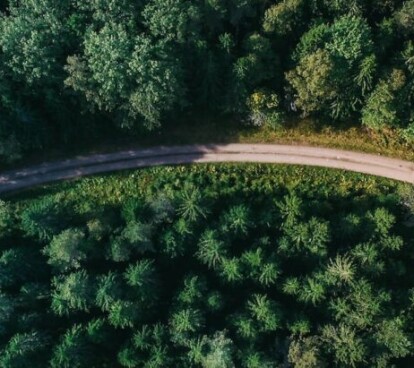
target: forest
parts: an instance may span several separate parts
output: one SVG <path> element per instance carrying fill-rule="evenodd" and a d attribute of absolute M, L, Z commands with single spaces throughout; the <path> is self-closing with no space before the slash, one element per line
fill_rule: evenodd
<path fill-rule="evenodd" d="M 145 367 L 255 368 L 412 367 L 414 356 L 414 237 L 413 233 L 414 193 L 411 187 L 387 180 L 334 170 L 264 165 L 210 165 L 147 169 L 84 179 L 37 189 L 0 202 L 0 368 L 86 368 Z"/>
<path fill-rule="evenodd" d="M 85 140 L 93 143 L 102 136 L 114 137 L 120 134 L 141 135 L 177 121 L 184 117 L 198 121 L 197 116 L 218 116 L 231 117 L 254 126 L 280 127 L 287 117 L 324 119 L 334 126 L 340 123 L 356 122 L 370 131 L 396 131 L 399 138 L 409 142 L 414 141 L 414 0 L 92 0 L 0 0 L 0 160 L 10 162 L 29 154 L 53 148 L 63 150 Z"/>

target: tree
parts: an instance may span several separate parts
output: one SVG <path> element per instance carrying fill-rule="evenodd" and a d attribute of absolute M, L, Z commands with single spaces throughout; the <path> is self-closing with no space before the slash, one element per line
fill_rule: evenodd
<path fill-rule="evenodd" d="M 322 368 L 326 366 L 322 360 L 320 356 L 321 342 L 319 338 L 315 336 L 303 338 L 291 341 L 289 347 L 288 359 L 290 364 L 292 364 L 294 368 Z"/>
<path fill-rule="evenodd" d="M 172 48 L 164 41 L 154 42 L 143 34 L 136 34 L 136 31 L 120 23 L 110 22 L 98 31 L 89 31 L 85 39 L 83 56 L 72 56 L 68 58 L 67 69 L 69 76 L 64 83 L 84 95 L 88 101 L 101 110 L 120 114 L 120 126 L 131 127 L 133 122 L 140 119 L 147 128 L 152 129 L 159 125 L 163 112 L 171 110 L 174 106 L 184 103 L 184 87 L 180 78 L 181 69 L 177 59 L 173 57 Z"/>
<path fill-rule="evenodd" d="M 283 237 L 279 248 L 282 252 L 288 253 L 301 252 L 304 250 L 310 254 L 310 255 L 324 257 L 327 253 L 327 244 L 330 239 L 330 233 L 327 221 L 325 221 L 312 217 L 310 220 L 304 223 L 299 222 L 290 226 L 284 226 L 284 232 L 287 237 Z"/>
<path fill-rule="evenodd" d="M 330 307 L 336 320 L 343 322 L 350 326 L 354 326 L 359 329 L 365 329 L 369 326 L 372 326 L 379 317 L 384 311 L 386 307 L 386 303 L 390 300 L 390 294 L 386 291 L 382 289 L 375 291 L 373 289 L 373 285 L 363 278 L 351 284 L 351 289 L 342 297 L 331 299 L 330 303 Z"/>
<path fill-rule="evenodd" d="M 381 80 L 377 85 L 372 93 L 369 97 L 365 106 L 362 111 L 362 123 L 368 127 L 375 130 L 379 130 L 385 127 L 398 127 L 401 123 L 401 113 L 403 110 L 402 102 L 399 93 L 406 83 L 406 78 L 402 70 L 394 69 L 386 80 Z"/>
<path fill-rule="evenodd" d="M 111 307 L 115 302 L 117 300 L 121 299 L 123 295 L 124 287 L 121 281 L 121 278 L 119 274 L 113 272 L 109 272 L 108 274 L 99 276 L 97 281 L 96 304 L 104 311 L 109 311 Z"/>
<path fill-rule="evenodd" d="M 195 362 L 200 364 L 204 368 L 230 368 L 235 367 L 232 354 L 234 349 L 232 340 L 226 337 L 225 331 L 217 331 L 212 337 L 204 336 L 203 337 L 200 342 L 200 353 L 196 357 Z"/>
<path fill-rule="evenodd" d="M 40 266 L 43 264 L 38 260 L 38 255 L 29 248 L 24 247 L 16 248 L 8 249 L 0 253 L 0 288 L 7 288 L 14 287 L 36 275 L 34 274 L 40 275 L 36 271 L 36 266 Z"/>
<path fill-rule="evenodd" d="M 185 305 L 196 305 L 200 304 L 203 300 L 205 296 L 207 290 L 206 283 L 204 279 L 198 276 L 192 275 L 187 275 L 183 281 L 183 287 L 179 292 L 177 296 L 177 301 Z"/>
<path fill-rule="evenodd" d="M 192 186 L 189 186 L 180 192 L 178 198 L 178 202 L 177 213 L 181 216 L 186 220 L 192 222 L 196 221 L 201 218 L 206 218 L 207 212 L 205 208 L 205 204 L 201 193 L 199 189 Z"/>
<path fill-rule="evenodd" d="M 151 224 L 139 222 L 140 221 L 130 221 L 122 231 L 120 235 L 112 238 L 110 249 L 110 256 L 113 261 L 118 262 L 124 262 L 130 260 L 131 257 L 138 254 L 154 251 L 152 236 L 153 228 Z"/>
<path fill-rule="evenodd" d="M 229 111 L 239 113 L 246 111 L 246 103 L 250 94 L 256 89 L 264 83 L 270 81 L 275 77 L 279 60 L 273 50 L 269 39 L 257 33 L 253 33 L 244 40 L 243 45 L 244 55 L 234 61 L 229 90 L 227 106 Z M 275 68 L 269 68 L 268 65 L 275 65 Z"/>
<path fill-rule="evenodd" d="M 51 197 L 47 197 L 42 199 L 41 199 L 34 202 L 23 211 L 21 215 L 21 227 L 28 235 L 37 237 L 42 240 L 46 240 L 50 241 L 54 235 L 56 235 L 63 230 L 68 217 L 66 216 L 66 222 L 64 219 L 63 207 L 59 205 L 59 203 Z"/>
<path fill-rule="evenodd" d="M 0 44 L 4 65 L 9 69 L 13 79 L 26 83 L 30 86 L 35 86 L 43 88 L 61 81 L 63 77 L 63 72 L 61 60 L 64 56 L 65 49 L 68 45 L 68 35 L 64 27 L 64 20 L 67 15 L 69 2 L 64 0 L 57 6 L 53 0 L 42 0 L 35 3 L 28 1 L 19 2 L 11 1 L 8 8 L 8 16 L 2 16 L 0 20 Z"/>
<path fill-rule="evenodd" d="M 65 80 L 65 84 L 84 94 L 87 100 L 95 104 L 98 108 L 110 111 L 121 105 L 128 96 L 128 63 L 130 59 L 133 48 L 133 40 L 124 25 L 111 22 L 105 25 L 99 32 L 91 31 L 86 34 L 84 45 L 84 57 L 75 55 L 68 57 L 68 64 L 66 69 L 70 76 Z"/>
<path fill-rule="evenodd" d="M 280 101 L 278 96 L 274 93 L 268 92 L 265 90 L 258 90 L 253 93 L 247 100 L 247 106 L 250 111 L 249 119 L 253 126 L 261 126 L 265 125 L 275 130 L 279 128 L 283 120 L 283 115 L 279 108 Z"/>
<path fill-rule="evenodd" d="M 328 349 L 334 353 L 335 359 L 339 364 L 345 364 L 351 367 L 356 367 L 357 365 L 365 360 L 366 349 L 361 338 L 357 336 L 354 330 L 343 324 L 336 327 L 329 325 L 324 326 L 322 333 L 322 339 L 328 344 Z"/>
<path fill-rule="evenodd" d="M 147 309 L 150 303 L 157 299 L 157 286 L 158 286 L 156 274 L 156 270 L 153 261 L 147 260 L 141 260 L 136 263 L 129 265 L 124 274 L 127 284 L 131 286 L 136 292 L 135 295 L 136 299 L 143 303 L 147 304 Z"/>
<path fill-rule="evenodd" d="M 281 317 L 279 308 L 275 302 L 271 300 L 265 295 L 255 294 L 250 299 L 247 304 L 249 310 L 252 316 L 256 319 L 260 326 L 261 330 L 267 332 L 274 331 L 280 328 L 281 321 Z"/>
<path fill-rule="evenodd" d="M 153 250 L 152 239 L 151 241 L 152 231 L 152 225 L 139 222 L 129 222 L 121 234 L 121 239 L 122 239 L 130 244 L 132 249 L 138 253 L 144 253 Z"/>
<path fill-rule="evenodd" d="M 7 330 L 6 327 L 6 323 L 10 321 L 9 320 L 13 316 L 16 305 L 16 301 L 13 299 L 8 295 L 0 291 L 0 336 L 4 334 Z"/>
<path fill-rule="evenodd" d="M 235 283 L 240 282 L 243 278 L 242 269 L 242 265 L 240 259 L 234 257 L 232 258 L 226 258 L 222 259 L 220 266 L 220 273 L 226 282 L 231 283 Z"/>
<path fill-rule="evenodd" d="M 404 2 L 402 6 L 394 15 L 398 27 L 408 34 L 413 34 L 414 32 L 414 2 L 413 0 L 404 1 Z"/>
<path fill-rule="evenodd" d="M 188 43 L 195 37 L 194 33 L 198 31 L 199 16 L 199 11 L 196 6 L 189 1 L 165 0 L 150 0 L 145 6 L 142 13 L 144 19 L 144 23 L 148 28 L 152 36 L 166 40 L 181 43 Z"/>
<path fill-rule="evenodd" d="M 232 318 L 232 323 L 235 328 L 238 337 L 248 341 L 255 341 L 259 336 L 259 329 L 255 320 L 251 316 L 251 315 L 246 313 L 244 314 L 237 314 Z"/>
<path fill-rule="evenodd" d="M 373 43 L 370 28 L 364 19 L 360 17 L 347 15 L 336 20 L 332 25 L 322 24 L 317 24 L 302 36 L 294 54 L 294 59 L 298 61 L 296 68 L 286 73 L 286 78 L 294 90 L 296 106 L 302 110 L 305 116 L 315 112 L 319 112 L 337 119 L 346 118 L 361 107 L 362 96 L 369 92 L 369 84 L 376 72 L 375 61 L 373 54 Z"/>
<path fill-rule="evenodd" d="M 159 125 L 162 115 L 165 111 L 171 111 L 175 106 L 179 107 L 185 105 L 185 88 L 182 83 L 182 71 L 180 63 L 173 55 L 173 50 L 170 45 L 164 42 L 159 42 L 153 45 L 148 38 L 140 36 L 136 39 L 134 49 L 129 66 L 135 82 L 135 89 L 128 99 L 131 107 L 130 114 L 131 118 L 139 115 L 143 117 L 144 123 L 149 129 Z"/>
<path fill-rule="evenodd" d="M 113 331 L 112 330 L 104 318 L 97 318 L 91 320 L 85 327 L 88 339 L 94 344 L 99 345 L 104 348 L 109 348 L 114 344 L 111 340 L 112 336 L 111 335 Z"/>
<path fill-rule="evenodd" d="M 133 327 L 143 316 L 140 315 L 142 310 L 142 306 L 137 303 L 127 300 L 115 300 L 113 304 L 109 308 L 108 320 L 113 327 L 124 329 L 128 327 Z"/>
<path fill-rule="evenodd" d="M 177 311 L 172 314 L 170 320 L 170 329 L 173 341 L 175 341 L 181 344 L 185 343 L 188 339 L 190 337 L 200 330 L 203 324 L 203 318 L 199 310 L 191 308 L 186 308 Z"/>
<path fill-rule="evenodd" d="M 206 306 L 207 310 L 211 312 L 217 312 L 221 310 L 222 310 L 225 305 L 225 301 L 223 296 L 220 292 L 216 291 L 212 291 L 207 295 Z"/>
<path fill-rule="evenodd" d="M 152 222 L 157 223 L 171 223 L 174 218 L 174 213 L 175 211 L 172 198 L 171 198 L 165 194 L 160 194 L 151 200 L 149 206 L 152 212 L 153 217 Z"/>
<path fill-rule="evenodd" d="M 131 23 L 138 15 L 142 8 L 142 3 L 131 0 L 93 0 L 86 2 L 76 1 L 76 11 L 72 15 L 70 24 L 78 33 L 83 34 L 88 22 L 92 23 L 97 27 L 101 27 L 110 22 L 120 22 Z"/>
<path fill-rule="evenodd" d="M 140 363 L 140 360 L 135 350 L 130 346 L 127 346 L 118 352 L 117 359 L 119 364 L 123 367 L 131 368 L 138 367 Z"/>
<path fill-rule="evenodd" d="M 335 87 L 335 83 L 331 80 L 334 67 L 331 57 L 327 51 L 320 49 L 313 53 L 302 58 L 296 69 L 287 73 L 286 76 L 287 81 L 291 84 L 295 91 L 295 105 L 303 111 L 304 116 L 307 116 L 313 112 L 318 111 L 326 106 L 337 96 L 337 91 Z"/>
<path fill-rule="evenodd" d="M 220 265 L 226 256 L 226 246 L 224 242 L 218 238 L 218 233 L 214 230 L 206 230 L 202 235 L 198 246 L 198 250 L 196 254 L 198 259 L 209 267 L 214 268 Z"/>
<path fill-rule="evenodd" d="M 302 200 L 294 193 L 290 193 L 289 195 L 285 195 L 282 200 L 275 202 L 276 208 L 280 211 L 280 215 L 284 221 L 287 226 L 291 225 L 295 222 L 297 218 L 300 218 L 302 211 Z"/>
<path fill-rule="evenodd" d="M 301 301 L 315 305 L 319 304 L 325 297 L 326 290 L 326 286 L 324 281 L 323 275 L 318 275 L 318 274 L 313 277 L 306 277 L 302 284 L 300 291 L 297 298 Z"/>
<path fill-rule="evenodd" d="M 267 32 L 273 32 L 281 36 L 288 34 L 297 29 L 301 22 L 304 14 L 304 0 L 286 0 L 273 5 L 266 10 L 263 25 L 263 29 Z"/>
<path fill-rule="evenodd" d="M 328 12 L 329 16 L 333 18 L 340 15 L 344 15 L 361 16 L 366 5 L 364 1 L 358 0 L 351 0 L 347 1 L 343 0 L 336 0 L 334 1 L 313 1 L 315 7 L 317 7 L 318 12 Z"/>
<path fill-rule="evenodd" d="M 74 311 L 82 311 L 87 312 L 93 306 L 93 302 L 95 298 L 95 287 L 94 280 L 89 276 L 85 270 L 74 272 L 64 276 L 55 277 L 52 281 L 53 287 L 54 288 L 52 296 L 52 310 L 59 315 L 67 315 Z"/>
<path fill-rule="evenodd" d="M 168 346 L 169 336 L 167 326 L 160 324 L 156 324 L 151 326 L 147 325 L 143 325 L 141 329 L 136 332 L 133 337 L 133 345 L 137 350 L 139 358 L 139 363 L 144 366 L 153 367 L 162 367 L 169 366 L 172 360 Z"/>
<path fill-rule="evenodd" d="M 9 234 L 11 232 L 13 225 L 14 220 L 12 214 L 12 210 L 10 206 L 6 201 L 0 200 L 0 238 L 5 236 Z"/>
<path fill-rule="evenodd" d="M 238 236 L 242 235 L 246 235 L 253 224 L 250 218 L 251 216 L 250 212 L 247 206 L 243 205 L 238 205 L 232 207 L 224 213 L 221 223 L 222 223 L 222 228 L 224 232 L 230 232 L 234 233 L 234 235 Z"/>
<path fill-rule="evenodd" d="M 391 320 L 385 320 L 378 326 L 378 330 L 375 336 L 376 340 L 378 344 L 386 347 L 389 352 L 390 357 L 397 358 L 408 356 L 410 353 L 413 342 L 404 330 L 405 322 L 400 318 L 396 318 Z"/>
<path fill-rule="evenodd" d="M 274 284 L 280 273 L 280 271 L 278 265 L 274 262 L 270 263 L 265 263 L 260 271 L 259 280 L 260 283 L 265 286 L 269 286 Z"/>
<path fill-rule="evenodd" d="M 85 234 L 79 229 L 67 229 L 53 237 L 51 242 L 42 251 L 44 255 L 49 256 L 48 263 L 59 270 L 63 272 L 73 268 L 77 269 L 81 266 L 81 262 L 86 259 L 85 244 Z"/>
<path fill-rule="evenodd" d="M 49 342 L 47 337 L 36 331 L 35 332 L 25 333 L 19 333 L 13 336 L 9 341 L 0 358 L 0 366 L 6 368 L 24 368 L 30 366 L 30 367 L 39 368 L 44 367 L 46 363 L 45 358 L 45 353 L 48 348 Z"/>
<path fill-rule="evenodd" d="M 355 267 L 351 259 L 347 256 L 341 256 L 337 255 L 335 259 L 331 259 L 328 265 L 327 270 L 327 279 L 331 282 L 335 284 L 342 283 L 350 283 L 353 281 L 355 274 Z"/>
<path fill-rule="evenodd" d="M 52 368 L 79 368 L 87 366 L 91 363 L 92 356 L 90 353 L 90 347 L 88 346 L 83 326 L 79 325 L 73 325 L 73 327 L 67 330 L 59 342 L 55 347 L 50 364 Z"/>

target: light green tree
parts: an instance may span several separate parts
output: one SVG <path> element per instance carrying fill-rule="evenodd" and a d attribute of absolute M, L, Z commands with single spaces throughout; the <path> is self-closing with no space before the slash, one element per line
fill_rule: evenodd
<path fill-rule="evenodd" d="M 67 275 L 54 277 L 52 281 L 53 288 L 52 297 L 52 302 L 51 306 L 54 313 L 61 316 L 64 315 L 68 315 L 72 312 L 77 311 L 88 311 L 93 305 L 95 294 L 95 284 L 93 279 L 89 276 L 85 270 L 74 272 Z"/>
<path fill-rule="evenodd" d="M 80 267 L 82 261 L 86 260 L 85 243 L 85 235 L 81 229 L 67 229 L 55 236 L 54 236 L 52 240 L 42 251 L 48 258 L 48 263 L 60 271 L 64 272 L 72 268 L 76 269 Z"/>
<path fill-rule="evenodd" d="M 226 256 L 227 252 L 227 248 L 224 242 L 220 239 L 219 239 L 217 231 L 213 230 L 206 230 L 202 235 L 199 242 L 198 249 L 196 255 L 199 260 L 203 263 L 207 265 L 211 268 L 218 267 L 222 263 Z"/>

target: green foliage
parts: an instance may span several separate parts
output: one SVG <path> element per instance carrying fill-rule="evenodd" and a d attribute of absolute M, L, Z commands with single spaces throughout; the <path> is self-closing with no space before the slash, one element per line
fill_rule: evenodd
<path fill-rule="evenodd" d="M 345 16 L 336 20 L 332 25 L 322 24 L 316 25 L 303 35 L 296 49 L 294 56 L 299 62 L 296 68 L 290 71 L 286 75 L 287 80 L 294 89 L 295 96 L 295 104 L 302 110 L 304 115 L 316 112 L 327 114 L 335 118 L 347 118 L 352 112 L 360 109 L 363 96 L 370 90 L 372 81 L 375 75 L 376 67 L 371 31 L 367 23 L 361 17 Z M 353 82 L 354 78 L 357 83 Z"/>
<path fill-rule="evenodd" d="M 61 315 L 68 314 L 72 311 L 88 311 L 93 304 L 94 296 L 94 285 L 93 281 L 87 274 L 85 270 L 82 270 L 77 272 L 71 273 L 66 276 L 56 277 L 52 280 L 54 289 L 52 297 L 52 303 L 51 307 L 56 314 Z"/>
<path fill-rule="evenodd" d="M 365 359 L 365 347 L 361 339 L 356 336 L 355 331 L 344 325 L 340 325 L 336 327 L 328 325 L 324 327 L 322 334 L 324 341 L 330 345 L 329 349 L 333 351 L 336 361 L 341 364 L 345 364 L 351 367 L 356 367 L 358 363 L 362 363 Z"/>
<path fill-rule="evenodd" d="M 174 59 L 168 56 L 168 45 L 160 42 L 156 44 L 143 35 L 132 36 L 130 31 L 125 26 L 111 22 L 107 24 L 98 32 L 88 32 L 85 39 L 84 57 L 73 56 L 69 57 L 67 69 L 69 76 L 64 82 L 76 91 L 80 92 L 93 104 L 102 110 L 111 111 L 116 111 L 122 114 L 121 125 L 132 126 L 130 121 L 141 117 L 147 127 L 152 128 L 158 125 L 163 111 L 171 109 L 176 102 L 182 100 L 183 89 L 178 78 L 181 69 Z"/>
<path fill-rule="evenodd" d="M 362 111 L 362 123 L 371 129 L 378 130 L 385 127 L 397 127 L 402 123 L 399 117 L 403 109 L 399 100 L 398 93 L 403 87 L 405 83 L 405 76 L 403 70 L 394 69 L 386 80 L 381 80 L 367 100 L 367 104 Z"/>
<path fill-rule="evenodd" d="M 203 199 L 201 194 L 199 190 L 192 186 L 188 186 L 185 190 L 181 192 L 178 199 L 179 203 L 177 209 L 178 214 L 182 216 L 186 221 L 195 221 L 201 218 L 206 218 L 206 210 L 203 204 Z"/>
<path fill-rule="evenodd" d="M 181 43 L 188 42 L 191 38 L 196 30 L 196 22 L 199 15 L 197 6 L 190 1 L 164 0 L 151 0 L 146 5 L 142 13 L 144 19 L 144 23 L 152 35 L 169 41 L 175 40 Z"/>
<path fill-rule="evenodd" d="M 60 342 L 56 345 L 50 364 L 52 368 L 65 367 L 63 368 L 75 367 L 79 368 L 88 364 L 91 358 L 86 343 L 85 335 L 82 326 L 78 325 L 75 325 L 63 335 Z"/>
<path fill-rule="evenodd" d="M 322 368 L 326 366 L 319 357 L 320 351 L 320 342 L 317 337 L 311 337 L 295 340 L 290 343 L 288 357 L 289 361 L 293 366 L 295 368 Z"/>
<path fill-rule="evenodd" d="M 117 300 L 121 298 L 122 294 L 122 284 L 120 278 L 120 276 L 113 272 L 109 272 L 108 274 L 100 276 L 97 283 L 96 304 L 104 311 L 109 311 L 111 307 L 115 302 Z"/>
<path fill-rule="evenodd" d="M 47 199 L 33 202 L 21 215 L 21 229 L 31 236 L 36 236 L 41 240 L 49 240 L 61 230 L 63 230 L 64 224 L 62 220 L 63 215 L 62 209 L 59 205 L 58 201 L 53 200 L 51 197 Z"/>
<path fill-rule="evenodd" d="M 211 337 L 204 336 L 201 342 L 203 352 L 203 356 L 199 358 L 198 364 L 199 362 L 203 368 L 233 368 L 234 366 L 232 355 L 233 343 L 230 339 L 226 337 L 224 332 L 223 331 L 217 332 Z"/>
<path fill-rule="evenodd" d="M 247 235 L 248 231 L 253 224 L 250 218 L 250 215 L 248 207 L 244 205 L 240 205 L 232 207 L 224 214 L 222 222 L 223 223 L 222 227 L 224 232 L 229 232 L 238 235 Z"/>
<path fill-rule="evenodd" d="M 41 355 L 44 353 L 48 343 L 47 339 L 38 332 L 32 332 L 30 333 L 22 333 L 14 335 L 9 341 L 0 359 L 0 366 L 7 368 L 23 368 L 28 366 L 41 368 Z"/>
<path fill-rule="evenodd" d="M 63 52 L 62 47 L 69 40 L 62 21 L 66 14 L 68 1 L 63 1 L 60 6 L 52 1 L 44 0 L 35 3 L 28 1 L 20 2 L 10 1 L 9 16 L 2 15 L 0 22 L 0 41 L 3 65 L 9 69 L 13 77 L 31 86 L 42 86 L 47 85 L 62 75 L 62 66 L 60 58 Z M 60 38 L 65 42 L 53 42 Z"/>
<path fill-rule="evenodd" d="M 86 259 L 86 254 L 83 249 L 84 239 L 85 235 L 80 229 L 67 229 L 58 235 L 54 236 L 50 244 L 43 249 L 43 252 L 49 259 L 48 263 L 62 271 L 65 271 L 71 268 L 78 268 L 82 265 L 80 262 Z"/>
<path fill-rule="evenodd" d="M 247 99 L 247 106 L 251 112 L 249 119 L 252 125 L 256 126 L 260 126 L 264 125 L 268 126 L 274 130 L 280 127 L 283 120 L 283 113 L 280 111 L 279 106 L 280 102 L 278 96 L 275 94 L 270 94 L 265 91 L 256 91 Z"/>
<path fill-rule="evenodd" d="M 11 232 L 13 224 L 13 218 L 12 211 L 8 203 L 2 200 L 0 200 L 0 237 L 3 237 Z"/>
<path fill-rule="evenodd" d="M 295 27 L 298 27 L 303 16 L 304 4 L 304 0 L 286 0 L 273 5 L 266 10 L 263 25 L 264 30 L 267 32 L 274 32 L 280 35 L 285 35 L 295 30 Z"/>
<path fill-rule="evenodd" d="M 276 303 L 268 299 L 266 295 L 255 294 L 248 302 L 248 308 L 251 314 L 257 321 L 260 327 L 260 329 L 266 332 L 273 331 L 277 330 L 280 326 L 280 314 L 279 309 Z"/>
<path fill-rule="evenodd" d="M 224 242 L 218 238 L 216 231 L 212 230 L 208 230 L 202 234 L 199 244 L 199 249 L 197 255 L 198 259 L 203 263 L 212 268 L 217 267 L 221 263 L 222 263 L 226 254 L 226 247 Z"/>
<path fill-rule="evenodd" d="M 414 241 L 409 220 L 412 194 L 409 188 L 390 181 L 361 175 L 321 169 L 259 165 L 204 165 L 146 169 L 139 172 L 95 177 L 32 192 L 7 202 L 5 220 L 12 227 L 0 243 L 0 366 L 11 367 L 193 367 L 218 367 L 269 368 L 288 364 L 296 368 L 323 367 L 403 367 L 412 360 L 414 293 L 412 258 Z"/>
<path fill-rule="evenodd" d="M 36 267 L 40 266 L 43 262 L 39 260 L 39 255 L 28 247 L 15 247 L 0 252 L 0 288 L 12 287 L 21 282 L 27 281 L 36 274 Z M 38 270 L 39 275 L 42 271 Z"/>
<path fill-rule="evenodd" d="M 302 58 L 296 69 L 287 73 L 286 78 L 295 90 L 296 96 L 295 102 L 296 106 L 302 110 L 306 116 L 313 112 L 317 111 L 321 108 L 326 108 L 332 100 L 336 97 L 337 93 L 334 82 L 331 81 L 331 76 L 334 68 L 332 60 L 328 52 L 320 49 Z"/>
<path fill-rule="evenodd" d="M 127 136 L 135 137 L 148 130 L 168 129 L 165 135 L 175 131 L 175 121 L 190 118 L 199 126 L 204 123 L 197 116 L 215 117 L 225 114 L 226 119 L 268 126 L 273 130 L 281 129 L 286 116 L 310 115 L 341 121 L 345 123 L 363 121 L 364 125 L 374 126 L 376 120 L 381 121 L 375 129 L 397 129 L 406 141 L 413 141 L 409 127 L 413 120 L 412 63 L 403 56 L 414 32 L 413 0 L 331 0 L 281 0 L 270 2 L 259 0 L 198 1 L 194 0 L 91 0 L 86 2 L 78 0 L 0 1 L 0 161 L 9 164 L 43 150 L 72 150 L 75 142 L 87 146 Z M 408 71 L 406 85 L 393 102 L 384 87 L 392 69 Z M 260 108 L 251 103 L 254 95 L 266 91 Z M 386 107 L 375 117 L 375 112 L 384 98 Z M 398 122 L 394 121 L 394 108 L 395 104 Z M 158 133 L 151 136 L 158 141 Z"/>
<path fill-rule="evenodd" d="M 404 2 L 402 6 L 395 14 L 395 19 L 398 26 L 401 29 L 405 32 L 412 35 L 414 32 L 414 2 L 413 0 L 409 0 Z"/>
<path fill-rule="evenodd" d="M 130 328 L 134 326 L 136 321 L 140 318 L 139 313 L 138 305 L 133 302 L 129 301 L 120 300 L 116 300 L 110 307 L 108 317 L 109 323 L 115 327 L 115 328 L 119 328 L 123 329 L 128 327 Z"/>
<path fill-rule="evenodd" d="M 172 314 L 170 321 L 170 327 L 172 338 L 179 342 L 183 343 L 192 335 L 199 331 L 203 323 L 203 320 L 199 310 L 190 308 L 186 308 Z"/>

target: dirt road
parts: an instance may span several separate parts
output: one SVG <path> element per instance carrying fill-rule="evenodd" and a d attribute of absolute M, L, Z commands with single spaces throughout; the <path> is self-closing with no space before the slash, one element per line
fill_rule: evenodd
<path fill-rule="evenodd" d="M 223 162 L 246 162 L 306 165 L 341 169 L 384 177 L 414 184 L 414 163 L 385 157 L 354 152 L 314 147 L 301 146 L 254 144 L 236 144 L 216 145 L 204 145 L 157 147 L 106 154 L 100 154 L 75 158 L 68 160 L 45 163 L 36 166 L 0 173 L 0 194 L 21 190 L 50 182 L 80 177 L 95 174 L 114 171 L 160 165 L 170 165 L 194 163 Z"/>

